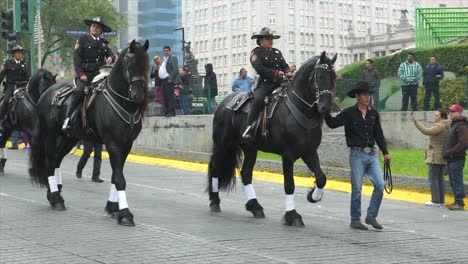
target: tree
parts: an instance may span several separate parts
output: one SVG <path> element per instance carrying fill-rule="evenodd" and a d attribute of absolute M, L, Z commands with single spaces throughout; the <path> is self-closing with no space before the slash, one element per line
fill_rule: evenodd
<path fill-rule="evenodd" d="M 119 13 L 113 4 L 108 0 L 82 0 L 78 1 L 74 0 L 41 0 L 41 20 L 44 33 L 44 42 L 42 45 L 43 56 L 41 60 L 41 67 L 49 55 L 59 51 L 63 61 L 67 65 L 72 65 L 72 60 L 73 48 L 77 38 L 76 36 L 65 36 L 65 29 L 75 29 L 90 30 L 84 23 L 83 20 L 92 18 L 97 16 L 101 16 L 105 20 L 106 24 L 116 31 L 121 27 L 126 25 L 125 17 Z M 111 37 L 111 46 L 116 42 Z"/>

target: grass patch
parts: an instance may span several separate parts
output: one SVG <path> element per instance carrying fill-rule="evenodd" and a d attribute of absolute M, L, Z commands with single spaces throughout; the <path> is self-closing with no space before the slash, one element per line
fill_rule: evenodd
<path fill-rule="evenodd" d="M 427 177 L 428 175 L 428 166 L 424 163 L 425 157 L 425 150 L 421 149 L 393 149 L 389 151 L 392 158 L 392 164 L 391 169 L 393 174 L 408 175 L 408 176 Z M 258 159 L 277 160 L 281 161 L 281 156 L 275 154 L 262 152 L 258 152 Z M 465 161 L 464 174 L 464 180 L 468 182 L 468 165 Z M 383 169 L 383 156 L 381 156 L 381 165 Z M 297 163 L 303 163 L 302 160 L 298 160 Z"/>

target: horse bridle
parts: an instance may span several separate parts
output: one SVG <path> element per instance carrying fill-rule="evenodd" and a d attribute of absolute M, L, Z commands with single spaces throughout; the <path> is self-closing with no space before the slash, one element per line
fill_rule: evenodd
<path fill-rule="evenodd" d="M 128 84 L 129 84 L 128 97 L 123 96 L 113 90 L 109 82 L 107 84 L 111 91 L 116 95 L 121 98 L 130 102 L 135 102 L 132 98 L 131 100 L 132 85 L 133 83 L 138 81 L 142 81 L 146 82 L 146 79 L 144 75 L 142 75 L 131 77 L 128 68 L 128 58 L 133 57 L 134 57 L 134 54 L 127 51 L 124 58 L 123 59 L 123 65 L 121 65 L 125 68 L 124 72 L 125 78 Z"/>
<path fill-rule="evenodd" d="M 317 69 L 323 69 L 329 72 L 333 71 L 333 66 L 330 65 L 325 63 L 320 63 L 320 59 L 318 59 L 315 66 L 314 73 L 313 77 L 309 78 L 309 84 L 312 78 L 313 78 L 314 84 L 313 84 L 316 91 L 316 99 L 311 105 L 307 102 L 299 95 L 293 90 L 292 91 L 293 94 L 298 98 L 306 105 L 311 108 L 313 108 L 319 102 L 320 98 L 321 95 L 326 94 L 333 94 L 333 92 L 329 90 L 325 90 L 321 91 L 320 92 L 317 80 Z"/>

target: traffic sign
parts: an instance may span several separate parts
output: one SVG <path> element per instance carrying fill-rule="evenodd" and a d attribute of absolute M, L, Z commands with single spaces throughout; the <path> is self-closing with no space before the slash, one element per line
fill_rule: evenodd
<path fill-rule="evenodd" d="M 80 36 L 85 35 L 89 33 L 90 32 L 86 30 L 76 29 L 66 29 L 65 32 L 66 35 L 69 36 Z M 117 35 L 117 33 L 116 31 L 113 31 L 109 32 L 103 33 L 103 36 L 108 37 L 113 37 Z"/>

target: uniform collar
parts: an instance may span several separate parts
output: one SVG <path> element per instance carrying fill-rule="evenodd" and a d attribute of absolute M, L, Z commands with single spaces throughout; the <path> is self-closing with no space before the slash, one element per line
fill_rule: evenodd
<path fill-rule="evenodd" d="M 99 41 L 101 39 L 98 37 L 93 36 L 90 32 L 89 35 L 89 36 L 96 41 Z"/>
<path fill-rule="evenodd" d="M 21 60 L 17 60 L 14 58 L 13 57 L 13 61 L 18 64 L 21 63 Z"/>

